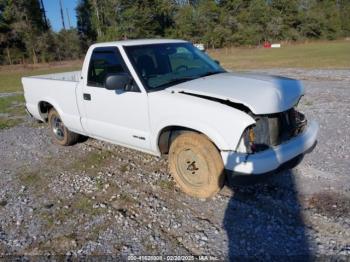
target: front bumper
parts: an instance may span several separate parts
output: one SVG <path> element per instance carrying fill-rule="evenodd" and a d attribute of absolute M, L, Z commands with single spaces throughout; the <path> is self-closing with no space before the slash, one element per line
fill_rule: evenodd
<path fill-rule="evenodd" d="M 262 174 L 270 172 L 277 169 L 282 165 L 295 157 L 304 153 L 316 143 L 317 135 L 319 128 L 317 122 L 311 120 L 304 132 L 293 138 L 279 145 L 258 153 L 250 154 L 239 153 L 232 151 L 221 151 L 221 155 L 224 163 L 225 169 L 236 173 L 245 174 Z"/>

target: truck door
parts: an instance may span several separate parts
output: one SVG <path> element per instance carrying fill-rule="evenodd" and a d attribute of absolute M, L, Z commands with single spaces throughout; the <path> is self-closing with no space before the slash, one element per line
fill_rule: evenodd
<path fill-rule="evenodd" d="M 140 91 L 134 81 L 126 91 L 108 90 L 104 88 L 104 84 L 105 76 L 110 73 L 119 73 L 124 72 L 129 73 L 117 47 L 98 47 L 93 50 L 90 61 L 86 83 L 83 88 L 82 96 L 86 119 L 82 119 L 86 124 L 86 128 L 90 136 L 122 145 L 132 147 L 143 148 L 148 151 L 150 147 L 149 132 L 148 103 L 147 93 Z"/>

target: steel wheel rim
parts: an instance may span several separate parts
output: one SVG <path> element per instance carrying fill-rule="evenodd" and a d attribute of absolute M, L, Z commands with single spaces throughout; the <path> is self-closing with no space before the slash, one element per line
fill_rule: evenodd
<path fill-rule="evenodd" d="M 56 116 L 54 116 L 51 123 L 52 130 L 56 138 L 61 141 L 64 140 L 64 126 L 60 118 Z"/>
<path fill-rule="evenodd" d="M 189 186 L 194 187 L 200 187 L 209 183 L 208 178 L 209 168 L 204 158 L 202 157 L 191 149 L 184 149 L 178 153 L 176 162 L 177 166 L 178 174 L 182 181 Z"/>

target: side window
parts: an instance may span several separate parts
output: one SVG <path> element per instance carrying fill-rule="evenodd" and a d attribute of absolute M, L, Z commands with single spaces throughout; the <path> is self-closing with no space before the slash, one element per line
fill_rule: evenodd
<path fill-rule="evenodd" d="M 113 50 L 94 50 L 91 57 L 88 73 L 88 85 L 90 86 L 103 87 L 106 75 L 112 73 L 120 73 L 125 72 L 122 65 L 121 57 Z"/>

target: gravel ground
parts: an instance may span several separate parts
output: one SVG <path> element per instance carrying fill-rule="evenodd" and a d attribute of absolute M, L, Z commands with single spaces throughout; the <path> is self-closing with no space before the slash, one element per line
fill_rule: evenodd
<path fill-rule="evenodd" d="M 33 123 L 29 120 L 13 128 L 0 131 L 0 255 L 68 255 L 72 257 L 86 255 L 146 255 L 207 255 L 222 259 L 233 259 L 243 257 L 270 259 L 286 256 L 303 259 L 316 256 L 350 256 L 350 164 L 349 157 L 350 135 L 350 70 L 309 70 L 287 69 L 283 70 L 264 70 L 265 73 L 303 78 L 306 89 L 306 95 L 301 102 L 300 109 L 310 118 L 316 119 L 321 127 L 317 146 L 313 152 L 307 155 L 297 168 L 260 179 L 258 184 L 243 180 L 246 185 L 232 183 L 211 200 L 201 200 L 188 197 L 179 191 L 169 176 L 166 158 L 159 158 L 121 147 L 89 139 L 71 147 L 60 147 L 51 143 L 49 132 L 45 125 Z"/>

